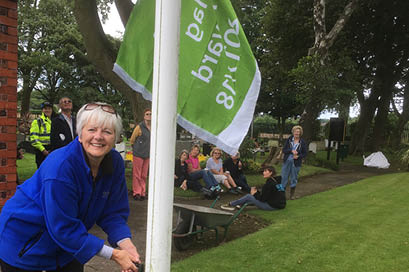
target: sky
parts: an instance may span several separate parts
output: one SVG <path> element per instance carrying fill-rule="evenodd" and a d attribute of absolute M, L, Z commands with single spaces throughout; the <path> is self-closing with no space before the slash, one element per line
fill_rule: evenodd
<path fill-rule="evenodd" d="M 104 25 L 103 23 L 103 28 L 105 32 L 105 33 L 109 34 L 114 37 L 121 37 L 124 31 L 124 28 L 121 21 L 117 10 L 115 4 L 111 4 L 111 11 L 109 15 L 108 19 Z"/>
<path fill-rule="evenodd" d="M 103 23 L 103 28 L 105 32 L 105 33 L 109 34 L 114 37 L 121 37 L 124 31 L 124 28 L 121 21 L 117 10 L 115 4 L 111 4 L 111 11 L 109 15 L 108 19 L 104 25 Z M 332 117 L 338 117 L 338 114 L 335 112 L 331 112 L 325 111 L 320 115 L 320 119 L 328 119 Z M 359 113 L 359 109 L 355 108 L 356 107 L 351 107 L 350 110 L 350 117 L 356 117 Z"/>

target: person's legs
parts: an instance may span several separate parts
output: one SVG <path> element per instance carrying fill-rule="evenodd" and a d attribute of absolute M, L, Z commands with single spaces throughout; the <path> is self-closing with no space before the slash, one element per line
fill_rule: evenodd
<path fill-rule="evenodd" d="M 288 159 L 284 162 L 284 163 L 282 167 L 281 174 L 282 180 L 281 178 L 281 183 L 285 191 L 287 185 L 290 174 L 291 169 L 291 165 L 293 165 L 293 161 Z"/>
<path fill-rule="evenodd" d="M 291 180 L 290 188 L 291 186 L 290 193 L 290 200 L 294 200 L 296 198 L 295 193 L 296 187 L 298 180 L 298 174 L 300 170 L 301 167 L 295 167 L 295 165 L 293 165 L 291 169 L 290 182 Z"/>
<path fill-rule="evenodd" d="M 275 208 L 272 208 L 268 203 L 257 200 L 254 196 L 250 194 L 246 194 L 246 195 L 239 199 L 231 202 L 230 204 L 231 206 L 242 205 L 246 203 L 252 204 L 256 206 L 260 209 L 265 210 L 275 210 Z"/>
<path fill-rule="evenodd" d="M 218 186 L 218 183 L 214 176 L 210 171 L 206 170 L 200 170 L 196 171 L 189 173 L 189 180 L 193 181 L 197 181 L 202 178 L 206 185 L 206 188 L 209 189 L 213 188 Z"/>
<path fill-rule="evenodd" d="M 246 178 L 244 174 L 241 174 L 235 181 L 238 187 L 239 185 L 242 189 L 243 190 L 247 192 L 250 192 L 250 188 L 247 182 Z"/>
<path fill-rule="evenodd" d="M 222 184 L 230 191 L 231 191 L 231 187 L 228 181 L 226 176 L 224 175 L 219 175 L 215 174 L 217 175 L 213 175 L 215 179 L 218 183 L 218 184 Z M 219 187 L 221 186 L 219 185 L 218 185 Z"/>
<path fill-rule="evenodd" d="M 44 161 L 45 157 L 42 152 L 41 152 L 37 149 L 36 148 L 35 155 L 35 159 L 37 167 L 37 169 L 38 169 L 43 161 Z"/>
<path fill-rule="evenodd" d="M 141 184 L 142 174 L 143 163 L 143 159 L 135 156 L 133 156 L 133 181 L 132 185 L 133 189 L 133 196 L 137 196 L 137 195 L 141 196 L 142 192 Z"/>
<path fill-rule="evenodd" d="M 291 188 L 297 187 L 296 186 L 298 182 L 298 175 L 301 167 L 295 167 L 293 164 L 293 167 L 291 169 L 291 173 L 290 177 L 291 185 L 290 183 Z"/>
<path fill-rule="evenodd" d="M 146 180 L 148 175 L 149 167 L 149 158 L 145 159 L 141 159 L 143 160 L 142 167 L 142 171 L 141 175 L 140 186 L 142 190 L 141 192 L 141 196 L 145 197 L 146 195 Z"/>
<path fill-rule="evenodd" d="M 79 262 L 77 260 L 73 260 L 73 261 L 60 268 L 55 269 L 57 270 L 47 271 L 48 272 L 83 272 L 84 270 L 84 265 L 83 265 Z"/>
<path fill-rule="evenodd" d="M 219 185 L 213 174 L 208 170 L 200 170 L 203 171 L 203 179 L 205 183 L 207 188 L 211 188 L 211 187 Z"/>
<path fill-rule="evenodd" d="M 39 272 L 41 271 L 36 271 L 20 269 L 21 268 L 14 267 L 4 262 L 0 259 L 0 266 L 1 270 L 0 271 L 5 272 Z"/>
<path fill-rule="evenodd" d="M 195 181 L 200 179 L 204 176 L 204 172 L 206 171 L 203 170 L 200 170 L 196 171 L 189 173 L 189 178 L 190 180 L 194 180 Z"/>
<path fill-rule="evenodd" d="M 232 186 L 230 187 L 236 188 L 237 186 L 235 182 L 231 176 L 228 176 L 227 179 L 228 183 Z"/>
<path fill-rule="evenodd" d="M 200 192 L 203 187 L 198 181 L 187 180 L 187 188 L 191 190 L 196 192 Z"/>
<path fill-rule="evenodd" d="M 231 187 L 229 183 L 227 178 L 223 178 L 222 181 L 223 179 L 222 183 L 227 189 L 231 189 Z"/>

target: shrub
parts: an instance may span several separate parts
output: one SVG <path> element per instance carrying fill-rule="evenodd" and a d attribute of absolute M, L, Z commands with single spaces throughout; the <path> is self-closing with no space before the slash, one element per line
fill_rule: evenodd
<path fill-rule="evenodd" d="M 407 170 L 409 170 L 409 149 L 407 150 L 402 154 L 401 158 L 401 162 L 405 165 L 407 165 Z"/>
<path fill-rule="evenodd" d="M 247 160 L 252 158 L 253 157 L 253 153 L 252 151 L 255 147 L 255 142 L 250 137 L 246 136 L 241 145 L 239 150 L 241 159 L 243 160 Z"/>
<path fill-rule="evenodd" d="M 243 162 L 243 170 L 245 173 L 246 174 L 259 174 L 262 168 L 260 163 L 257 162 L 253 160 L 247 160 Z"/>
<path fill-rule="evenodd" d="M 202 169 L 206 168 L 206 164 L 209 157 L 210 156 L 205 156 L 201 155 L 203 156 L 201 160 L 199 157 L 199 164 Z"/>
<path fill-rule="evenodd" d="M 328 169 L 335 170 L 335 171 L 339 170 L 339 165 L 335 163 L 337 161 L 329 160 L 317 157 L 314 153 L 310 152 L 306 158 L 305 163 L 309 165 L 326 168 Z"/>

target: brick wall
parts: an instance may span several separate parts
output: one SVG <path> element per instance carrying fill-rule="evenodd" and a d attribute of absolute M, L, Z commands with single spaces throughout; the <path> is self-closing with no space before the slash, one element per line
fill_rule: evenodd
<path fill-rule="evenodd" d="M 16 164 L 16 148 L 17 102 L 17 0 L 0 0 L 0 209 L 4 205 L 5 201 L 11 197 L 14 193 L 16 188 L 17 173 Z"/>

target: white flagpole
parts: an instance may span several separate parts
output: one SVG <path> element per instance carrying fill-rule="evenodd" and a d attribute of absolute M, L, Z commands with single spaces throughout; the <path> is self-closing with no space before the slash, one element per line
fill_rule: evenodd
<path fill-rule="evenodd" d="M 174 171 L 176 128 L 176 117 L 178 77 L 179 35 L 181 0 L 156 0 L 154 61 L 153 76 L 152 115 L 149 186 L 146 256 L 145 262 L 147 271 L 170 271 L 171 244 L 172 240 L 171 232 L 172 228 Z"/>

